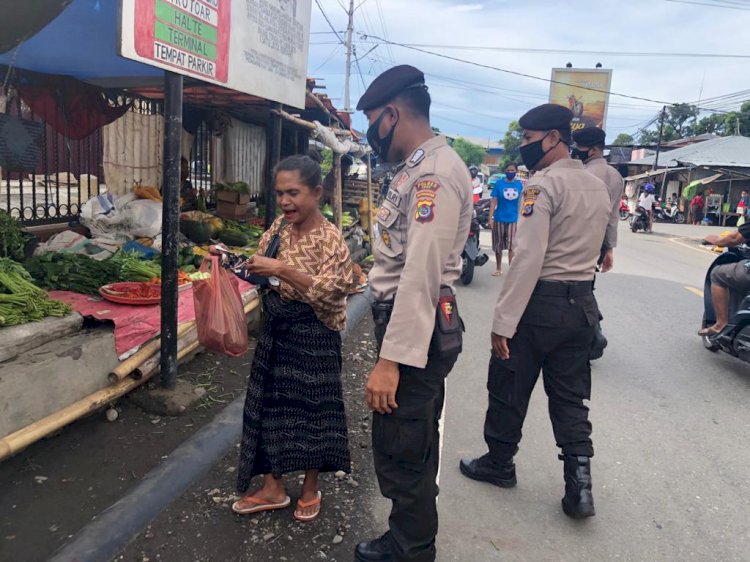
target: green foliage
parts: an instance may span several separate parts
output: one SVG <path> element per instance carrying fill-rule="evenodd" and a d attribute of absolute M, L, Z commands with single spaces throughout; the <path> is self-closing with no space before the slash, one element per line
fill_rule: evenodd
<path fill-rule="evenodd" d="M 522 129 L 516 120 L 509 123 L 508 129 L 503 139 L 504 153 L 502 161 L 502 170 L 511 162 L 518 162 L 520 158 L 520 148 L 522 137 Z"/>
<path fill-rule="evenodd" d="M 480 165 L 484 160 L 486 152 L 484 148 L 469 141 L 463 138 L 457 138 L 453 143 L 453 148 L 458 154 L 467 166 L 474 165 Z"/>
<path fill-rule="evenodd" d="M 626 133 L 620 133 L 616 138 L 612 144 L 617 145 L 631 145 L 635 144 L 635 139 L 630 135 Z"/>
<path fill-rule="evenodd" d="M 332 170 L 333 166 L 333 151 L 329 148 L 325 148 L 322 152 L 323 159 L 321 163 L 321 167 L 323 178 Z"/>
<path fill-rule="evenodd" d="M 442 133 L 440 132 L 442 131 L 438 128 L 433 126 L 432 129 L 433 133 L 438 134 Z"/>

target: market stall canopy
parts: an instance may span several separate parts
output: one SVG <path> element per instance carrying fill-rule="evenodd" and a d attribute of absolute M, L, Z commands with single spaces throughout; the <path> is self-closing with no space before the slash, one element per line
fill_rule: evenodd
<path fill-rule="evenodd" d="M 111 0 L 73 0 L 60 14 L 33 36 L 0 55 L 0 64 L 42 73 L 72 76 L 84 81 L 94 82 L 104 87 L 124 87 L 137 83 L 148 83 L 150 79 L 161 79 L 164 73 L 160 69 L 118 56 L 118 2 Z M 7 42 L 4 34 L 0 34 L 4 46 Z M 38 5 L 38 1 L 29 4 Z"/>
<path fill-rule="evenodd" d="M 750 168 L 750 138 L 739 136 L 727 136 L 693 144 L 677 149 L 666 152 L 662 152 L 659 156 L 659 166 L 666 168 L 671 168 L 688 164 L 696 166 L 718 167 L 716 166 Z M 628 163 L 632 165 L 653 166 L 655 159 L 654 155 Z"/>
<path fill-rule="evenodd" d="M 33 36 L 41 29 L 58 16 L 72 0 L 36 0 L 33 2 L 15 3 L 12 9 L 5 11 L 0 22 L 0 53 L 4 53 L 12 49 L 25 40 Z"/>
<path fill-rule="evenodd" d="M 683 188 L 682 193 L 682 197 L 688 199 L 692 199 L 696 194 L 698 190 L 701 186 L 706 185 L 715 181 L 719 179 L 723 174 L 719 173 L 714 175 L 704 178 L 692 181 Z"/>
<path fill-rule="evenodd" d="M 624 181 L 628 182 L 641 180 L 661 175 L 667 173 L 676 171 L 687 170 L 689 167 L 678 167 L 680 168 L 675 168 L 655 170 L 642 173 L 631 176 L 625 177 Z"/>

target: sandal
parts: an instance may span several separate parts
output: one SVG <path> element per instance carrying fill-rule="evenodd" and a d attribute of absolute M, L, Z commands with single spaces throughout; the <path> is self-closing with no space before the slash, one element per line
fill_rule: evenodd
<path fill-rule="evenodd" d="M 310 522 L 317 518 L 320 513 L 321 507 L 322 494 L 319 490 L 315 499 L 308 501 L 298 500 L 297 504 L 297 508 L 294 513 L 294 518 L 301 522 Z M 315 512 L 309 515 L 302 515 L 299 511 L 313 506 L 317 506 Z"/>
<path fill-rule="evenodd" d="M 709 337 L 718 335 L 721 331 L 722 330 L 717 330 L 713 328 L 709 327 L 710 328 L 705 328 L 699 331 L 698 334 L 699 336 L 704 337 L 708 336 Z"/>
<path fill-rule="evenodd" d="M 492 273 L 492 276 L 498 277 L 502 275 L 502 271 L 498 270 L 496 270 L 496 271 Z"/>
<path fill-rule="evenodd" d="M 291 502 L 291 498 L 287 495 L 281 503 L 272 503 L 254 496 L 250 496 L 237 501 L 232 505 L 232 509 L 236 514 L 245 515 L 268 511 L 283 509 L 289 506 Z M 254 504 L 252 507 L 240 507 L 242 501 Z"/>

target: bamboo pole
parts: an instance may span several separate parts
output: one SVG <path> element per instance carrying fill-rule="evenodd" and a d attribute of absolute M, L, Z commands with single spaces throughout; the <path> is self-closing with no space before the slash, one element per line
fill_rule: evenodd
<path fill-rule="evenodd" d="M 335 223 L 338 229 L 342 231 L 342 225 L 343 203 L 342 199 L 343 195 L 342 182 L 342 172 L 341 163 L 342 155 L 334 152 L 333 161 L 333 166 L 335 183 L 333 197 L 333 207 Z"/>
<path fill-rule="evenodd" d="M 374 230 L 372 208 L 372 168 L 371 170 L 372 162 L 372 158 L 368 157 L 367 172 L 367 201 L 368 223 L 368 235 L 370 243 L 370 253 L 374 253 Z"/>
<path fill-rule="evenodd" d="M 120 381 L 114 385 L 91 394 L 69 406 L 0 439 L 0 461 L 12 456 L 30 445 L 86 415 L 96 411 L 148 381 L 158 371 L 159 362 L 157 359 L 154 370 L 144 373 L 141 379 L 128 378 Z M 177 359 L 179 362 L 200 347 L 197 339 L 178 352 Z M 259 306 L 259 298 L 254 298 L 245 305 L 244 309 L 247 314 Z"/>

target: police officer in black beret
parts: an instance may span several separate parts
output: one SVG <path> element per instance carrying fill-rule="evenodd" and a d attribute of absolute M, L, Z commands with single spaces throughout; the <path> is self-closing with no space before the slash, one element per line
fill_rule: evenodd
<path fill-rule="evenodd" d="M 521 439 L 521 432 L 532 392 L 541 370 L 555 437 L 564 461 L 565 496 L 562 501 L 562 509 L 569 517 L 582 518 L 594 515 L 590 462 L 593 453 L 588 408 L 583 402 L 590 398 L 591 383 L 589 353 L 599 315 L 593 292 L 593 279 L 608 218 L 610 200 L 605 185 L 598 179 L 585 171 L 581 162 L 570 158 L 572 112 L 563 106 L 546 104 L 530 110 L 518 121 L 522 129 L 521 158 L 529 170 L 537 172 L 528 180 L 522 197 L 521 214 L 517 228 L 515 256 L 497 302 L 491 336 L 493 353 L 490 360 L 488 383 L 489 404 L 483 433 L 489 452 L 480 457 L 460 460 L 460 470 L 467 477 L 505 487 L 515 486 L 517 481 L 513 459 Z"/>
<path fill-rule="evenodd" d="M 574 146 L 572 152 L 572 157 L 583 161 L 586 170 L 601 180 L 606 184 L 610 198 L 611 205 L 608 217 L 608 224 L 600 254 L 599 265 L 603 273 L 610 271 L 614 265 L 614 249 L 617 243 L 620 201 L 624 190 L 624 181 L 621 175 L 614 167 L 609 165 L 604 157 L 604 152 L 606 133 L 599 127 L 587 127 L 573 133 Z M 591 360 L 600 358 L 608 342 L 602 332 L 601 327 L 597 326 L 596 335 L 591 352 Z"/>
<path fill-rule="evenodd" d="M 422 72 L 405 64 L 386 71 L 371 84 L 356 108 L 365 112 L 369 122 L 367 141 L 382 161 L 400 163 L 377 217 L 380 235 L 374 245 L 375 264 L 368 278 L 374 298 L 373 314 L 380 356 L 369 376 L 366 389 L 366 401 L 373 412 L 372 437 L 374 463 L 382 495 L 392 500 L 388 532 L 379 538 L 357 545 L 355 555 L 357 561 L 434 561 L 436 554 L 435 540 L 438 526 L 436 477 L 439 465 L 439 420 L 443 407 L 445 379 L 461 351 L 462 327 L 452 286 L 460 274 L 460 255 L 468 235 L 473 208 L 471 182 L 467 167 L 442 136 L 433 134 L 429 119 L 430 98 Z"/>

